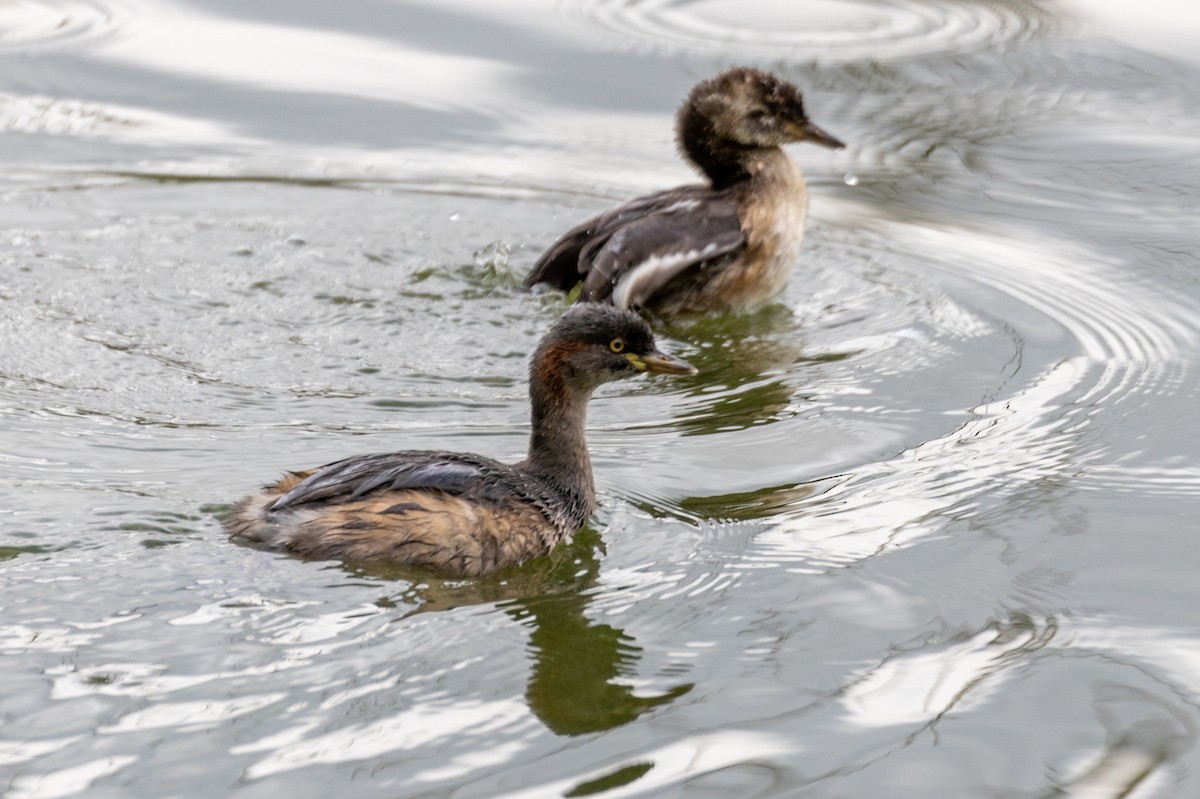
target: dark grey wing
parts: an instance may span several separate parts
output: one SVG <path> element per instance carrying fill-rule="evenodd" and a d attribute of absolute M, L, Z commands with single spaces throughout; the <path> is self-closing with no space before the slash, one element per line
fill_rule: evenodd
<path fill-rule="evenodd" d="M 392 453 L 358 456 L 322 466 L 273 502 L 269 510 L 277 510 L 314 501 L 337 499 L 354 499 L 376 490 L 417 489 L 438 490 L 457 495 L 470 493 L 495 482 L 507 468 L 502 464 L 482 457 L 432 451 L 408 451 Z"/>
<path fill-rule="evenodd" d="M 625 308 L 645 306 L 683 273 L 707 265 L 731 261 L 744 251 L 746 244 L 734 200 L 720 195 L 710 195 L 701 199 L 685 198 L 647 214 L 623 226 L 602 242 L 597 242 L 584 249 L 581 258 L 590 264 L 580 298 L 585 301 L 606 302 Z"/>
<path fill-rule="evenodd" d="M 563 291 L 570 291 L 582 278 L 580 270 L 579 253 L 594 236 L 601 217 L 596 217 L 585 222 L 565 234 L 540 257 L 522 283 L 527 289 L 539 284 L 547 284 Z"/>
<path fill-rule="evenodd" d="M 567 232 L 541 256 L 523 281 L 525 288 L 544 283 L 568 292 L 582 280 L 590 264 L 580 256 L 584 249 L 601 244 L 622 227 L 655 212 L 683 200 L 711 193 L 711 189 L 703 186 L 688 186 L 665 191 L 635 199 L 586 221 Z"/>

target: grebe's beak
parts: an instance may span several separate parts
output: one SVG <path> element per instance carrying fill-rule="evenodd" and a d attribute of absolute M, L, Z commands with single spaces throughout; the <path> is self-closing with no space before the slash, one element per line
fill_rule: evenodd
<path fill-rule="evenodd" d="M 640 371 L 646 371 L 669 374 L 690 375 L 696 374 L 698 370 L 684 360 L 657 350 L 641 356 L 633 353 L 626 353 L 626 357 L 634 367 Z"/>
<path fill-rule="evenodd" d="M 807 122 L 804 127 L 805 135 L 805 140 L 812 142 L 831 149 L 841 149 L 845 147 L 844 143 L 810 122 Z"/>
<path fill-rule="evenodd" d="M 829 134 L 811 122 L 806 120 L 802 123 L 788 123 L 788 129 L 797 141 L 808 141 L 832 149 L 843 149 L 846 145 L 835 137 Z"/>

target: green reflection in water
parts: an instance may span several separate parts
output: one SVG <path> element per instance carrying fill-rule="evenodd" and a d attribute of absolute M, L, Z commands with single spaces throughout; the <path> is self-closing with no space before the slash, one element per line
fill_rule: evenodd
<path fill-rule="evenodd" d="M 579 735 L 607 730 L 633 721 L 648 710 L 663 705 L 691 691 L 693 683 L 680 684 L 657 696 L 635 696 L 632 687 L 617 680 L 635 676 L 642 649 L 621 629 L 592 621 L 585 612 L 598 576 L 603 545 L 598 533 L 587 527 L 549 555 L 481 579 L 445 579 L 404 566 L 381 564 L 347 564 L 343 567 L 359 576 L 411 581 L 412 587 L 395 597 L 380 600 L 381 605 L 418 603 L 418 607 L 404 616 L 475 604 L 496 603 L 523 625 L 531 628 L 529 648 L 533 660 L 526 695 L 529 708 L 550 730 L 560 735 Z"/>
<path fill-rule="evenodd" d="M 621 676 L 634 676 L 641 649 L 623 630 L 591 621 L 584 612 L 591 598 L 589 593 L 577 589 L 552 594 L 534 595 L 513 602 L 512 615 L 533 626 L 529 645 L 535 659 L 526 695 L 531 710 L 553 731 L 561 735 L 578 735 L 607 730 L 633 721 L 648 710 L 671 701 L 693 689 L 692 683 L 681 684 L 660 695 L 648 697 L 635 696 L 631 687 L 615 681 Z M 562 577 L 570 577 L 580 588 L 592 586 L 599 571 L 599 561 L 595 554 L 599 540 L 594 531 L 586 530 L 576 535 L 576 544 L 586 545 L 586 555 L 564 565 Z"/>
<path fill-rule="evenodd" d="M 582 797 L 596 794 L 632 783 L 650 771 L 653 767 L 653 763 L 639 763 L 624 767 L 597 779 L 581 783 L 563 795 L 565 797 Z"/>
<path fill-rule="evenodd" d="M 680 500 L 679 506 L 688 520 L 727 521 L 744 521 L 770 517 L 787 511 L 799 503 L 828 488 L 829 482 L 836 482 L 834 477 L 814 483 L 790 484 L 762 488 L 750 491 L 700 497 L 691 497 Z"/>
<path fill-rule="evenodd" d="M 680 353 L 700 371 L 696 377 L 674 380 L 672 386 L 681 386 L 690 399 L 684 416 L 675 422 L 684 435 L 703 435 L 737 430 L 792 418 L 813 400 L 801 388 L 803 375 L 796 370 L 804 366 L 840 361 L 853 356 L 853 352 L 810 352 L 805 349 L 802 330 L 789 308 L 781 305 L 770 305 L 752 313 L 708 315 L 674 321 L 664 326 L 665 335 L 689 342 L 691 347 Z"/>
<path fill-rule="evenodd" d="M 23 554 L 42 554 L 54 551 L 47 547 L 39 545 L 29 545 L 27 546 L 0 546 L 0 561 L 12 559 L 16 558 Z"/>

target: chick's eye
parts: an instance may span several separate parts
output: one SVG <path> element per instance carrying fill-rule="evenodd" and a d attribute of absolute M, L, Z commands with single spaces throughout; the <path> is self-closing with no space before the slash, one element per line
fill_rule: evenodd
<path fill-rule="evenodd" d="M 610 343 L 610 349 L 615 353 L 619 353 L 623 351 L 625 347 L 625 341 L 621 338 L 614 338 Z"/>

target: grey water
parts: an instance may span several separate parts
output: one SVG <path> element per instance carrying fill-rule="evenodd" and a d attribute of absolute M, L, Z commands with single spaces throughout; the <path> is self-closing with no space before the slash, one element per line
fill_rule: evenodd
<path fill-rule="evenodd" d="M 1184 4 L 995 1 L 469 0 L 322 3 L 140 0 L 14 0 L 0 7 L 0 793 L 8 799 L 164 797 L 1171 797 L 1200 795 L 1200 425 L 1195 414 L 1200 353 L 1200 98 L 1199 13 Z M 672 112 L 694 82 L 740 62 L 768 68 L 802 86 L 811 118 L 850 145 L 840 153 L 794 145 L 812 191 L 808 237 L 785 294 L 759 313 L 674 322 L 661 331 L 700 375 L 610 385 L 592 403 L 588 426 L 601 506 L 589 527 L 550 556 L 490 579 L 452 581 L 394 568 L 311 562 L 230 545 L 219 525 L 232 502 L 283 472 L 362 452 L 432 447 L 520 458 L 526 442 L 525 359 L 566 301 L 520 290 L 521 276 L 558 233 L 620 200 L 694 179 L 673 151 Z"/>

